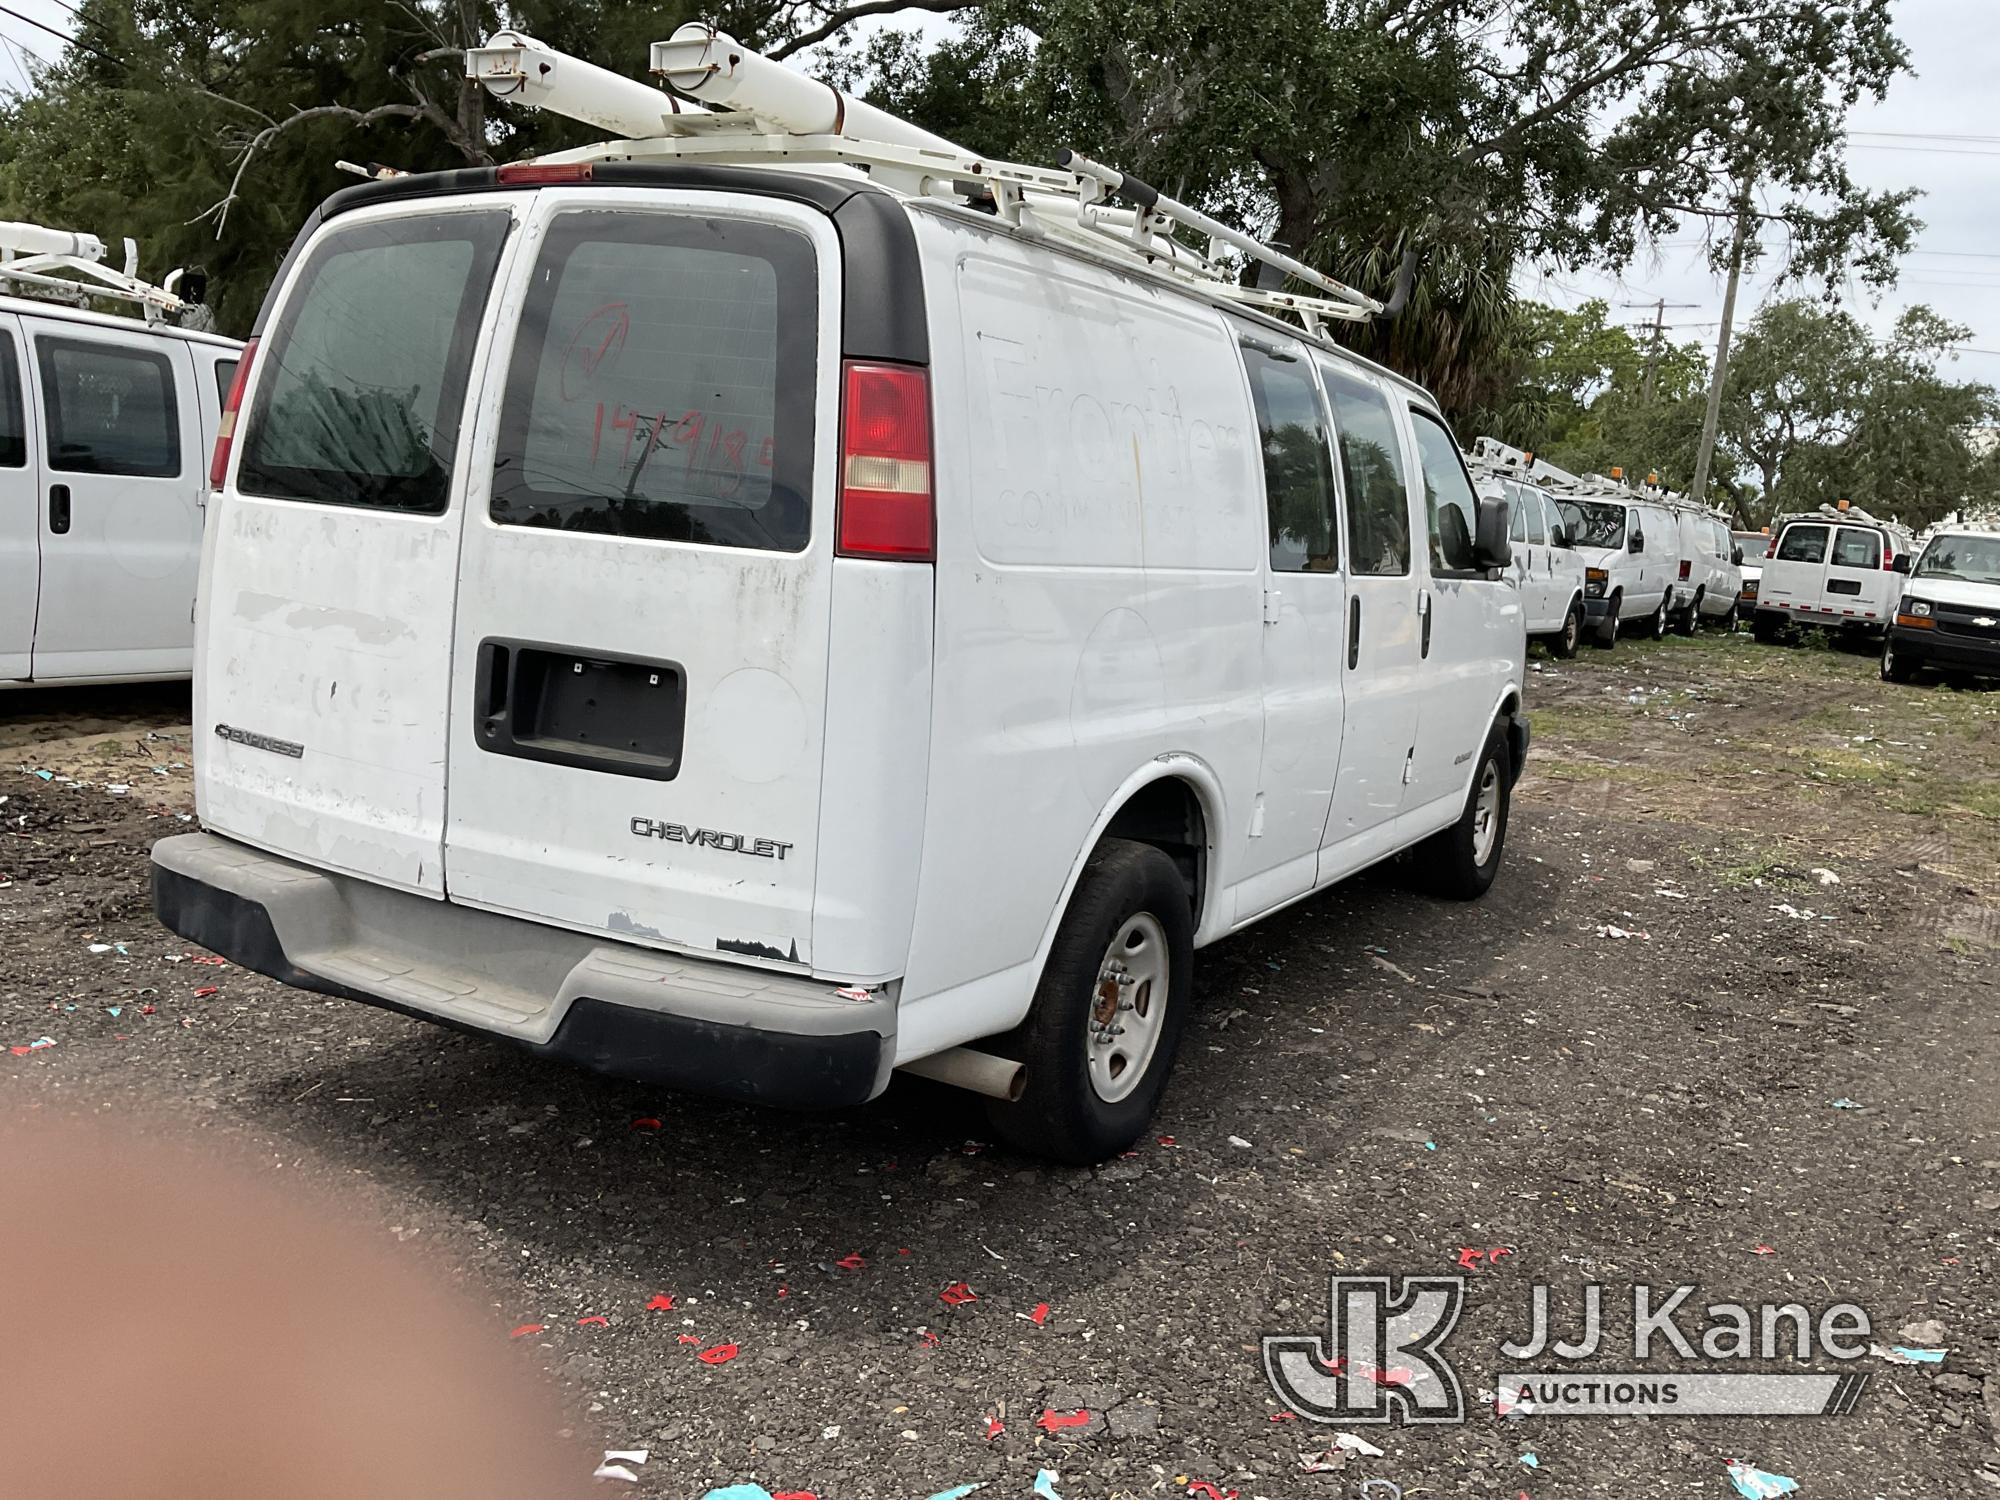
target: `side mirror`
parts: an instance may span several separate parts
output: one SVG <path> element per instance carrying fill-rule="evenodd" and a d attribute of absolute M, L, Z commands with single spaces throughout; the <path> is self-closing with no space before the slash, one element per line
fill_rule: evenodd
<path fill-rule="evenodd" d="M 1558 526 L 1552 528 L 1550 534 L 1550 544 L 1558 548 L 1569 549 L 1572 545 L 1562 527 Z"/>
<path fill-rule="evenodd" d="M 1892 563 L 1893 572 L 1906 575 L 1911 574 L 1912 566 L 1912 560 L 1909 554 L 1902 554 L 1894 557 Z"/>
<path fill-rule="evenodd" d="M 1739 545 L 1733 547 L 1731 556 L 1733 564 L 1739 566 L 1743 563 L 1744 559 L 1743 549 Z"/>
<path fill-rule="evenodd" d="M 1504 569 L 1511 566 L 1513 560 L 1510 541 L 1511 505 L 1503 497 L 1484 497 L 1478 503 L 1472 551 L 1474 566 L 1481 569 Z"/>
<path fill-rule="evenodd" d="M 1644 549 L 1645 543 L 1643 532 L 1635 528 L 1630 533 L 1628 539 L 1628 552 L 1635 554 L 1641 553 Z"/>

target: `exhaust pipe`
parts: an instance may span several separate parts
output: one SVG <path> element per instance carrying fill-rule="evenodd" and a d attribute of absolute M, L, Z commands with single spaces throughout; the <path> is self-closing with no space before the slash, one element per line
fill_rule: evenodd
<path fill-rule="evenodd" d="M 1025 1066 L 1019 1062 L 961 1046 L 900 1065 L 899 1070 L 989 1097 L 1010 1102 L 1018 1101 L 1025 1086 Z"/>

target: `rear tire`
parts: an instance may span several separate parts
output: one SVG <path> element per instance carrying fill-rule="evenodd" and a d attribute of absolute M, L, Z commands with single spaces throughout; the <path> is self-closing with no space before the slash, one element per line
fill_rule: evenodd
<path fill-rule="evenodd" d="M 1663 595 L 1659 608 L 1649 619 L 1647 630 L 1649 638 L 1655 641 L 1663 640 L 1668 632 L 1669 618 L 1669 598 Z"/>
<path fill-rule="evenodd" d="M 1681 635 L 1691 637 L 1697 633 L 1700 609 L 1702 601 L 1702 594 L 1699 590 L 1684 612 L 1679 615 L 1675 622 L 1675 629 Z"/>
<path fill-rule="evenodd" d="M 1552 656 L 1567 661 L 1577 655 L 1585 625 L 1585 615 L 1581 602 L 1573 602 L 1566 616 L 1561 631 L 1550 638 L 1549 646 Z"/>
<path fill-rule="evenodd" d="M 1784 633 L 1784 622 L 1775 612 L 1759 610 L 1753 617 L 1753 637 L 1760 644 L 1777 644 L 1782 641 Z"/>
<path fill-rule="evenodd" d="M 1073 1165 L 1093 1165 L 1116 1155 L 1137 1140 L 1155 1113 L 1185 1027 L 1191 994 L 1193 918 L 1185 885 L 1173 860 L 1152 845 L 1107 838 L 1090 857 L 1065 910 L 1026 1021 L 991 1049 L 1025 1064 L 1025 1087 L 1018 1102 L 989 1101 L 988 1116 L 995 1133 L 1017 1150 Z"/>
<path fill-rule="evenodd" d="M 1472 900 L 1484 895 L 1496 878 L 1503 854 L 1511 800 L 1512 780 L 1508 740 L 1502 725 L 1496 724 L 1490 731 L 1478 760 L 1464 810 L 1455 824 L 1419 844 L 1411 852 L 1411 870 L 1415 883 L 1431 894 L 1448 899 Z"/>

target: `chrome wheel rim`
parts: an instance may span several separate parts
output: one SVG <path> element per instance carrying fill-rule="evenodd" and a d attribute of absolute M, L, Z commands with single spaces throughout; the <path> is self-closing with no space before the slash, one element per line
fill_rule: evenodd
<path fill-rule="evenodd" d="M 1143 911 L 1129 918 L 1113 937 L 1100 964 L 1086 1031 L 1086 1059 L 1092 1089 L 1105 1103 L 1117 1103 L 1128 1097 L 1145 1077 L 1163 1031 L 1169 990 L 1170 967 L 1165 930 L 1157 918 Z"/>
<path fill-rule="evenodd" d="M 1563 640 L 1566 649 L 1574 649 L 1578 642 L 1581 630 L 1580 618 L 1573 608 L 1566 618 Z"/>
<path fill-rule="evenodd" d="M 1472 839 L 1474 863 L 1482 868 L 1490 860 L 1499 837 L 1500 819 L 1500 777 L 1497 764 L 1489 758 L 1483 765 L 1473 810 Z"/>

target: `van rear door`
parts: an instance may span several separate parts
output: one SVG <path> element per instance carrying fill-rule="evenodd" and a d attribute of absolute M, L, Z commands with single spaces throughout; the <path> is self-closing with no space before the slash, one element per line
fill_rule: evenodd
<path fill-rule="evenodd" d="M 598 187 L 542 190 L 521 253 L 528 270 L 498 313 L 503 343 L 480 407 L 458 583 L 446 854 L 451 899 L 644 944 L 809 965 L 826 696 L 840 382 L 840 242 L 825 214 L 760 194 Z"/>
<path fill-rule="evenodd" d="M 1828 564 L 1823 605 L 1834 619 L 1887 624 L 1901 591 L 1902 577 L 1883 563 L 1892 554 L 1885 533 L 1874 528 L 1843 525 L 1837 528 Z"/>
<path fill-rule="evenodd" d="M 466 470 L 459 437 L 466 393 L 485 354 L 484 308 L 504 265 L 517 197 L 490 194 L 355 210 L 331 220 L 304 252 L 254 356 L 228 484 L 214 502 L 217 534 L 202 600 L 195 719 L 200 736 L 199 810 L 207 826 L 256 846 L 401 888 L 441 896 L 451 632 Z"/>
<path fill-rule="evenodd" d="M 1826 578 L 1826 566 L 1831 529 L 1826 523 L 1794 523 L 1786 525 L 1763 569 L 1760 603 L 1813 617 L 1819 614 Z"/>
<path fill-rule="evenodd" d="M 25 398 L 26 384 L 19 319 L 0 311 L 0 679 L 23 679 L 29 675 L 40 575 L 40 486 Z"/>

